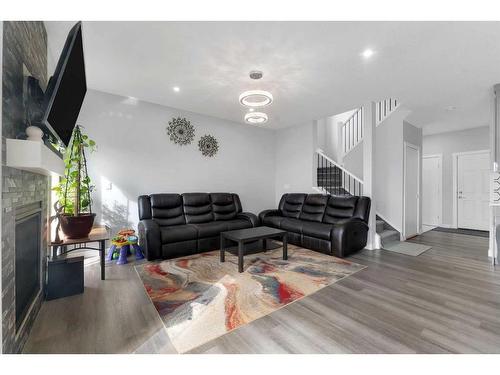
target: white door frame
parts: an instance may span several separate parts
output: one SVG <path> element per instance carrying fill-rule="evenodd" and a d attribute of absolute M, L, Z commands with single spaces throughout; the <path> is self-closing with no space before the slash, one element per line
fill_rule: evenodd
<path fill-rule="evenodd" d="M 452 224 L 452 228 L 458 229 L 458 157 L 464 155 L 481 154 L 486 153 L 490 156 L 490 150 L 487 149 L 485 150 L 470 151 L 464 152 L 460 152 L 452 153 L 452 160 L 453 174 L 452 185 L 453 189 L 452 194 L 453 207 Z"/>
<path fill-rule="evenodd" d="M 421 181 L 421 172 L 420 174 L 421 166 L 421 150 L 419 146 L 410 143 L 405 141 L 403 151 L 403 204 L 402 227 L 402 232 L 401 234 L 402 240 L 406 240 L 406 230 L 405 226 L 406 220 L 406 184 L 407 186 L 406 177 L 407 162 L 406 151 L 407 148 L 414 148 L 417 152 L 417 157 L 418 161 L 417 174 L 417 234 L 421 234 L 420 205 L 420 197 L 421 193 L 420 189 Z"/>
<path fill-rule="evenodd" d="M 424 155 L 423 154 L 422 159 L 433 158 L 439 158 L 440 164 L 438 181 L 439 183 L 439 219 L 438 223 L 441 227 L 443 223 L 443 188 L 442 190 L 443 182 L 443 155 L 442 153 L 440 154 L 436 154 Z M 423 159 L 422 162 L 423 164 Z"/>

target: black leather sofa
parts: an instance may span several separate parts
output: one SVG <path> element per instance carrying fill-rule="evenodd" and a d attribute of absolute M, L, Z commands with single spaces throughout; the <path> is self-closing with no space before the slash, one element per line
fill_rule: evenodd
<path fill-rule="evenodd" d="M 306 248 L 319 251 L 340 257 L 344 257 L 366 247 L 368 228 L 367 224 L 370 210 L 371 198 L 352 196 L 335 196 L 316 194 L 291 193 L 283 195 L 279 203 L 278 209 L 262 211 L 259 216 L 262 225 L 282 229 L 287 231 L 288 242 Z"/>
<path fill-rule="evenodd" d="M 237 194 L 229 193 L 185 193 L 183 194 L 161 194 L 143 195 L 138 198 L 138 208 L 140 221 L 138 226 L 140 243 L 146 255 L 148 260 L 173 258 L 218 249 L 220 245 L 220 233 L 224 231 L 248 228 L 258 226 L 258 219 L 256 215 L 243 212 L 240 200 Z"/>

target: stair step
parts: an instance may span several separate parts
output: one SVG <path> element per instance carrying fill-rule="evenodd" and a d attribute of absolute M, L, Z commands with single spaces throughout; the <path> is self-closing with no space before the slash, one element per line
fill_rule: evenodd
<path fill-rule="evenodd" d="M 381 239 L 382 245 L 383 246 L 393 242 L 399 242 L 400 240 L 400 233 L 394 230 L 385 230 L 380 233 L 379 234 Z"/>
<path fill-rule="evenodd" d="M 384 221 L 382 220 L 376 220 L 376 232 L 379 233 L 383 232 L 384 231 L 386 226 Z"/>

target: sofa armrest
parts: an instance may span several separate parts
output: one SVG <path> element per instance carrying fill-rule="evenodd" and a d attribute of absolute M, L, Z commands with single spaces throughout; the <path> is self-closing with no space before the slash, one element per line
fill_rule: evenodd
<path fill-rule="evenodd" d="M 269 216 L 281 216 L 280 211 L 277 209 L 267 209 L 269 210 L 265 210 L 260 213 L 259 216 L 260 223 L 263 223 L 264 218 L 268 217 Z"/>
<path fill-rule="evenodd" d="M 237 214 L 236 218 L 241 219 L 245 219 L 251 223 L 252 227 L 256 227 L 260 225 L 259 219 L 255 214 L 248 212 L 242 212 Z"/>
<path fill-rule="evenodd" d="M 334 224 L 331 232 L 332 250 L 335 256 L 344 257 L 364 248 L 366 245 L 369 226 L 361 219 L 354 218 L 352 219 L 347 219 L 341 220 Z"/>
<path fill-rule="evenodd" d="M 151 219 L 147 219 L 145 220 L 141 220 L 138 225 L 140 245 L 145 253 L 148 260 L 153 260 L 161 257 L 161 237 L 160 228 L 157 222 Z"/>

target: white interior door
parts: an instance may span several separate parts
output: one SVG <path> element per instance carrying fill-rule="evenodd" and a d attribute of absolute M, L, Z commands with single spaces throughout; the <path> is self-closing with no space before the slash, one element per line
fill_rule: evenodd
<path fill-rule="evenodd" d="M 441 198 L 441 181 L 442 177 L 441 166 L 441 156 L 432 156 L 426 157 L 424 156 L 422 160 L 423 163 L 422 168 L 422 224 L 432 226 L 439 226 L 441 218 L 440 219 L 442 205 Z"/>
<path fill-rule="evenodd" d="M 462 154 L 457 156 L 457 224 L 459 228 L 475 229 L 480 230 L 489 230 L 489 213 L 488 209 L 489 191 L 489 152 L 482 153 Z"/>
<path fill-rule="evenodd" d="M 404 177 L 405 181 L 404 188 L 404 237 L 409 238 L 418 234 L 419 230 L 419 224 L 418 220 L 419 210 L 419 149 L 414 146 L 405 143 L 405 160 Z"/>

